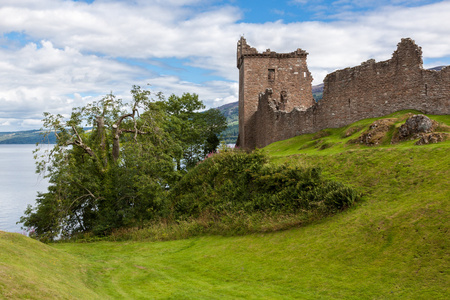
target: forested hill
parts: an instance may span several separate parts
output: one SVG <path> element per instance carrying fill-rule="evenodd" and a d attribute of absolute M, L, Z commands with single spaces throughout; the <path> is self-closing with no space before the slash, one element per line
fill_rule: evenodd
<path fill-rule="evenodd" d="M 56 143 L 54 135 L 50 135 L 44 139 L 41 134 L 42 130 L 30 130 L 28 131 L 6 132 L 0 132 L 0 144 L 34 144 L 43 142 L 52 144 Z"/>
<path fill-rule="evenodd" d="M 227 144 L 235 144 L 237 140 L 239 129 L 239 121 L 238 102 L 234 102 L 232 103 L 226 104 L 217 108 L 227 119 L 227 128 L 222 134 L 221 139 L 225 141 Z"/>

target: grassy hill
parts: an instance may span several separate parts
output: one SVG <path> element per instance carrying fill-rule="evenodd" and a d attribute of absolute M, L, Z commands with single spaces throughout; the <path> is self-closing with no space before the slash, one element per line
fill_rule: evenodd
<path fill-rule="evenodd" d="M 16 233 L 8 233 L 0 231 L 0 299 L 100 299 L 92 288 L 87 286 L 86 276 L 90 267 L 89 262 L 84 261 L 77 257 L 54 248 Z"/>
<path fill-rule="evenodd" d="M 384 117 L 395 120 L 377 147 L 351 142 L 365 132 L 375 119 L 364 120 L 340 129 L 328 129 L 315 134 L 304 135 L 272 144 L 265 148 L 274 161 L 307 166 L 320 166 L 325 176 L 353 186 L 364 194 L 364 200 L 349 210 L 306 226 L 273 233 L 261 233 L 234 237 L 206 236 L 167 242 L 134 241 L 120 242 L 68 243 L 45 245 L 16 234 L 0 234 L 0 297 L 15 299 L 68 298 L 134 299 L 139 298 L 166 299 L 446 299 L 450 294 L 450 243 L 449 239 L 450 217 L 449 203 L 450 199 L 450 141 L 417 147 L 412 140 L 391 145 L 390 140 L 395 131 L 411 112 L 400 112 Z M 450 116 L 429 116 L 441 123 L 440 130 L 446 131 L 450 125 Z M 35 288 L 39 291 L 37 295 L 29 292 Z"/>

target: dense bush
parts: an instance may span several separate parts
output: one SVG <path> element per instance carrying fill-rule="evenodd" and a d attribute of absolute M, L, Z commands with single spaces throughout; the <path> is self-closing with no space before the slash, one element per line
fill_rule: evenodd
<path fill-rule="evenodd" d="M 323 179 L 319 168 L 302 168 L 285 165 L 277 166 L 269 163 L 265 155 L 259 151 L 248 153 L 241 151 L 227 151 L 207 159 L 186 175 L 170 193 L 173 216 L 177 219 L 196 218 L 207 212 L 214 215 L 241 213 L 249 214 L 262 212 L 290 214 L 308 211 L 317 211 L 325 214 L 337 211 L 352 205 L 359 198 L 359 194 L 354 190 L 339 183 Z"/>

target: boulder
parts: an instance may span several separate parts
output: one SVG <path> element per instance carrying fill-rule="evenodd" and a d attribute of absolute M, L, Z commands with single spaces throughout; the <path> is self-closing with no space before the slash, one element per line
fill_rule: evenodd
<path fill-rule="evenodd" d="M 438 124 L 426 116 L 421 114 L 417 115 L 414 115 L 406 120 L 404 124 L 400 126 L 398 133 L 398 141 L 402 141 L 410 139 L 411 140 L 415 139 L 420 138 L 423 134 L 432 132 Z"/>

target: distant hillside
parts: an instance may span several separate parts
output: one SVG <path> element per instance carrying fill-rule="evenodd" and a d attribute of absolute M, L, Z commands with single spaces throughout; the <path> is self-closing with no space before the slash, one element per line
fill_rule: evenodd
<path fill-rule="evenodd" d="M 317 102 L 322 99 L 323 93 L 324 85 L 322 82 L 321 84 L 313 86 L 312 87 L 312 91 L 314 100 Z"/>
<path fill-rule="evenodd" d="M 0 144 L 34 144 L 43 142 L 52 144 L 56 143 L 55 135 L 50 135 L 44 142 L 43 137 L 41 134 L 41 130 L 30 130 L 28 131 L 5 132 L 0 132 Z"/>
<path fill-rule="evenodd" d="M 238 102 L 234 102 L 232 103 L 226 104 L 217 108 L 218 110 L 222 112 L 227 119 L 228 126 L 226 130 L 222 133 L 222 140 L 223 140 L 228 144 L 234 144 L 236 143 L 239 131 L 239 123 L 238 116 L 239 118 L 238 106 Z"/>
<path fill-rule="evenodd" d="M 439 71 L 448 66 L 438 66 L 436 67 L 427 69 L 430 70 L 435 71 Z"/>
<path fill-rule="evenodd" d="M 238 121 L 238 102 L 233 102 L 221 106 L 217 108 L 218 110 L 222 112 L 227 119 L 227 120 L 232 121 Z"/>

